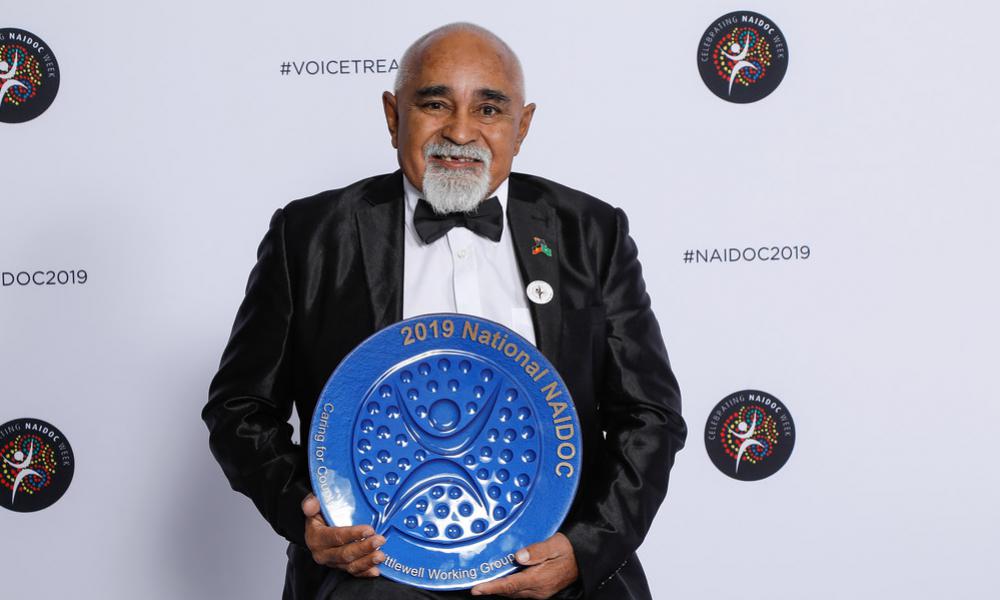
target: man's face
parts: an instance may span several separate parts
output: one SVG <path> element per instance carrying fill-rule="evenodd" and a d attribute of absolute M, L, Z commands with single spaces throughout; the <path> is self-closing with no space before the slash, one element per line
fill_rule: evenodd
<path fill-rule="evenodd" d="M 510 174 L 512 161 L 528 131 L 535 105 L 525 106 L 515 69 L 510 60 L 491 42 L 469 32 L 456 32 L 434 41 L 419 55 L 410 78 L 396 95 L 386 92 L 382 97 L 393 146 L 398 150 L 399 163 L 408 179 L 419 189 L 424 190 L 425 175 L 447 180 L 477 179 L 488 178 L 487 196 Z M 491 160 L 481 160 L 484 151 L 492 156 Z"/>

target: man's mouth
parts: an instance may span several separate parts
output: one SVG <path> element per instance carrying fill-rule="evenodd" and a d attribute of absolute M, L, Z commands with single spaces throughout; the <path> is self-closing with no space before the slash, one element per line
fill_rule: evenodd
<path fill-rule="evenodd" d="M 467 168 L 477 166 L 483 163 L 481 160 L 475 158 L 462 156 L 456 156 L 445 154 L 431 154 L 431 159 L 436 163 L 449 168 Z"/>

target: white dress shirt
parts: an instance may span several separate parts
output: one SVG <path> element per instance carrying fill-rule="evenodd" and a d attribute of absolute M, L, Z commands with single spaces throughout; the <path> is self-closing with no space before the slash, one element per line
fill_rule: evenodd
<path fill-rule="evenodd" d="M 494 242 L 463 227 L 454 227 L 444 236 L 429 244 L 422 242 L 414 227 L 412 219 L 421 193 L 404 176 L 405 211 L 403 306 L 403 319 L 429 313 L 454 312 L 481 317 L 503 324 L 535 344 L 534 330 L 523 281 L 518 268 L 510 228 L 506 216 L 508 184 L 506 178 L 495 192 L 503 211 L 503 232 L 499 242 Z"/>

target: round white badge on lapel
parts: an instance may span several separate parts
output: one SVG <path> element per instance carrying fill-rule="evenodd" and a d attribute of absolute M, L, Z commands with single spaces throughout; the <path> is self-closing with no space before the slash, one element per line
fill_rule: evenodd
<path fill-rule="evenodd" d="M 542 280 L 536 280 L 529 283 L 526 288 L 526 293 L 530 301 L 537 304 L 545 304 L 552 300 L 554 294 L 553 289 L 550 284 Z"/>

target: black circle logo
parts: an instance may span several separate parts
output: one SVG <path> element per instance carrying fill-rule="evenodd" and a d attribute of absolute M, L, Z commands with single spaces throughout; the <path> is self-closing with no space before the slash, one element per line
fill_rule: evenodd
<path fill-rule="evenodd" d="M 60 75 L 58 64 L 53 53 L 46 43 L 36 35 L 20 29 L 10 28 L 0 28 L 0 122 L 11 123 L 21 123 L 38 117 L 51 105 L 55 98 L 59 87 Z"/>
<path fill-rule="evenodd" d="M 717 468 L 730 477 L 743 481 L 755 481 L 771 476 L 783 467 L 791 455 L 795 441 L 795 427 L 791 414 L 783 403 L 768 393 L 756 390 L 743 390 L 729 395 L 717 404 L 710 414 L 705 429 L 705 442 L 708 455 Z"/>
<path fill-rule="evenodd" d="M 737 11 L 725 15 L 716 20 L 704 33 L 699 44 L 697 57 L 699 70 L 704 83 L 716 96 L 733 103 L 750 103 L 763 99 L 776 89 L 785 75 L 788 61 L 788 48 L 784 35 L 773 21 L 758 13 L 747 11 Z"/>
<path fill-rule="evenodd" d="M 21 418 L 0 425 L 0 506 L 18 512 L 33 512 L 49 507 L 62 497 L 72 481 L 75 463 L 72 449 L 64 434 L 52 425 L 39 419 Z"/>

